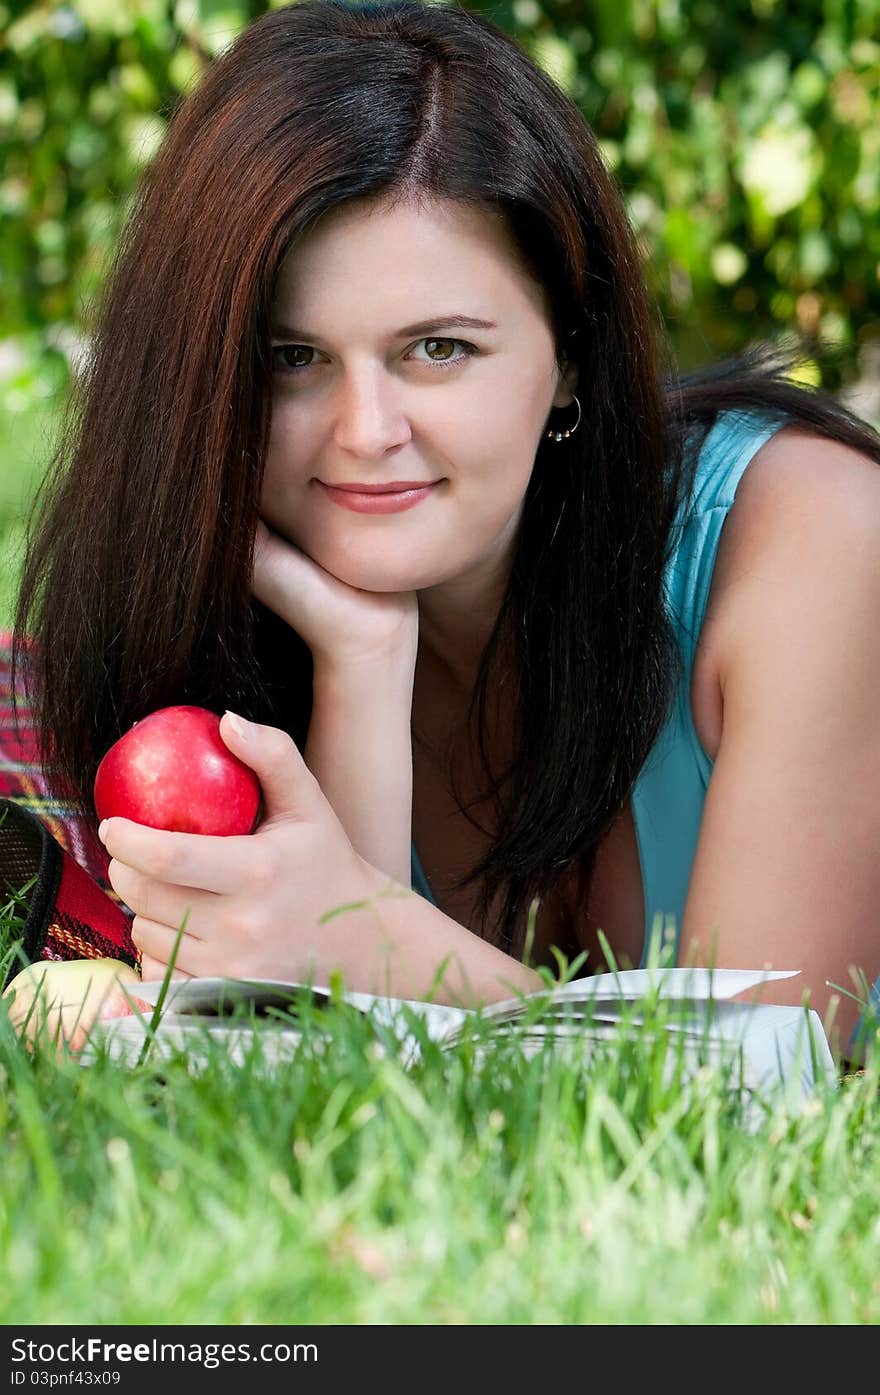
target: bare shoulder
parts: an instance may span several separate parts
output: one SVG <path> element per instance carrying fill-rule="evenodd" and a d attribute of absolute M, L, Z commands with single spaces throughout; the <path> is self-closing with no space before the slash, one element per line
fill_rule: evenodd
<path fill-rule="evenodd" d="M 757 451 L 744 472 L 721 533 L 707 608 L 706 623 L 715 669 L 723 687 L 724 669 L 748 628 L 749 611 L 767 604 L 768 586 L 776 597 L 791 588 L 807 606 L 811 603 L 810 590 L 826 587 L 833 574 L 880 564 L 880 465 L 862 452 L 820 436 L 804 427 L 791 425 L 779 431 Z"/>
<path fill-rule="evenodd" d="M 823 508 L 834 496 L 845 507 L 850 503 L 871 502 L 880 490 L 880 465 L 861 451 L 819 435 L 805 426 L 792 424 L 775 433 L 756 453 L 742 476 L 731 511 L 769 510 L 773 514 L 781 501 L 787 504 L 784 515 L 810 508 L 813 503 Z"/>
<path fill-rule="evenodd" d="M 773 1002 L 796 1002 L 805 987 L 821 1017 L 831 1002 L 831 986 L 850 984 L 853 968 L 878 976 L 877 907 L 880 902 L 880 802 L 880 744 L 876 700 L 880 680 L 880 467 L 869 457 L 806 432 L 787 429 L 765 445 L 746 469 L 722 531 L 727 578 L 719 630 L 721 721 L 683 916 L 679 961 L 688 962 L 691 951 L 714 949 L 718 967 L 743 967 L 760 963 L 800 970 L 801 978 L 775 987 Z M 840 1001 L 837 1019 L 844 1041 L 856 1024 L 857 1006 Z"/>

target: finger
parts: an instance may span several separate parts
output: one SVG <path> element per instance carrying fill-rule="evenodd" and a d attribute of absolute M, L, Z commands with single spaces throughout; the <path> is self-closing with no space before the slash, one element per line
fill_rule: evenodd
<path fill-rule="evenodd" d="M 102 821 L 98 834 L 110 857 L 145 875 L 177 887 L 190 887 L 207 892 L 222 894 L 237 891 L 254 855 L 254 835 L 220 836 L 164 831 L 118 817 Z"/>
<path fill-rule="evenodd" d="M 167 971 L 167 965 L 145 955 L 143 962 L 144 966 L 143 982 L 163 982 Z M 193 976 L 175 968 L 171 976 L 171 981 L 185 981 Z"/>
<path fill-rule="evenodd" d="M 322 790 L 290 735 L 280 728 L 253 723 L 227 710 L 222 717 L 219 730 L 225 744 L 241 761 L 256 773 L 262 790 L 264 807 L 264 820 L 287 818 L 300 822 L 319 821 L 331 809 Z M 247 835 L 251 854 L 253 850 L 253 837 L 257 835 Z"/>
<path fill-rule="evenodd" d="M 184 933 L 198 940 L 204 939 L 214 921 L 221 898 L 215 893 L 197 891 L 187 887 L 170 885 L 156 880 L 114 859 L 108 865 L 108 880 L 125 905 L 138 915 L 171 927 L 184 926 Z"/>
<path fill-rule="evenodd" d="M 161 980 L 165 978 L 178 932 L 164 925 L 139 916 L 132 921 L 131 932 L 132 939 L 141 954 L 142 964 L 142 982 Z M 171 976 L 172 980 L 186 979 L 199 975 L 201 971 L 196 962 L 199 948 L 198 941 L 187 942 L 188 938 L 185 933 L 181 939 Z"/>
<path fill-rule="evenodd" d="M 269 569 L 268 557 L 271 540 L 270 532 L 262 520 L 258 519 L 256 527 L 251 584 L 252 592 L 265 604 L 270 604 L 266 593 Z"/>
<path fill-rule="evenodd" d="M 251 587 L 253 593 L 260 601 L 290 623 L 292 618 L 291 611 L 291 596 L 299 587 L 308 584 L 309 574 L 304 556 L 289 540 L 283 540 L 258 519 L 255 541 Z"/>

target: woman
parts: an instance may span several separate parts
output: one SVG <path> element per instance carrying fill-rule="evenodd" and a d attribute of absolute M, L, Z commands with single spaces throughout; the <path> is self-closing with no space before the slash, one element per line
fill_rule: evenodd
<path fill-rule="evenodd" d="M 96 322 L 93 358 L 68 418 L 27 555 L 16 621 L 21 665 L 27 633 L 39 751 L 91 828 L 94 770 L 111 743 L 146 712 L 178 702 L 234 711 L 220 725 L 226 744 L 260 775 L 267 817 L 252 838 L 212 840 L 111 820 L 104 831 L 109 883 L 129 911 L 145 977 L 162 974 L 187 908 L 176 972 L 323 979 L 340 968 L 350 988 L 473 1003 L 540 986 L 534 966 L 586 953 L 586 972 L 603 967 L 602 931 L 619 963 L 640 963 L 655 915 L 672 917 L 680 961 L 800 969 L 773 997 L 828 1008 L 828 980 L 849 989 L 851 967 L 880 970 L 880 731 L 873 698 L 880 680 L 880 441 L 828 397 L 798 389 L 755 358 L 664 387 L 668 361 L 619 194 L 578 109 L 511 39 L 480 14 L 448 7 L 305 0 L 252 23 L 181 106 L 145 178 Z M 836 1021 L 845 1041 L 859 1008 L 844 997 Z M 392 486 L 404 492 L 380 513 L 374 496 Z M 245 736 L 235 712 L 258 724 Z"/>

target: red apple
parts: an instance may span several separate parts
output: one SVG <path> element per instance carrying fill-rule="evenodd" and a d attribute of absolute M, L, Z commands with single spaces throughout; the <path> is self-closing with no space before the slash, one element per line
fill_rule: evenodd
<path fill-rule="evenodd" d="M 247 834 L 254 830 L 260 814 L 261 790 L 257 775 L 227 748 L 219 732 L 220 718 L 214 712 L 195 706 L 173 706 L 157 710 L 136 723 L 107 751 L 97 770 L 94 789 L 95 810 L 100 821 L 117 815 L 157 829 L 223 836 Z"/>

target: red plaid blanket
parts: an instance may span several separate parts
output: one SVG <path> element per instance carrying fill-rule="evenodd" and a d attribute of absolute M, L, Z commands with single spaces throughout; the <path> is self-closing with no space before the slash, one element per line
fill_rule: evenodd
<path fill-rule="evenodd" d="M 5 868 L 6 891 L 12 887 L 11 867 L 37 873 L 39 860 L 38 886 L 31 896 L 31 913 L 25 936 L 25 950 L 30 960 L 111 957 L 133 964 L 137 955 L 129 933 L 132 912 L 120 900 L 107 879 L 109 857 L 86 818 L 52 789 L 51 775 L 39 763 L 30 706 L 19 682 L 17 689 L 18 727 L 13 720 L 11 674 L 12 633 L 0 630 L 0 801 L 5 800 L 31 817 L 11 819 L 0 830 L 0 873 Z M 40 849 L 25 866 L 26 853 L 39 845 Z"/>

